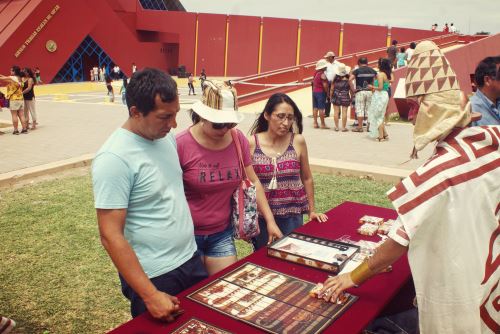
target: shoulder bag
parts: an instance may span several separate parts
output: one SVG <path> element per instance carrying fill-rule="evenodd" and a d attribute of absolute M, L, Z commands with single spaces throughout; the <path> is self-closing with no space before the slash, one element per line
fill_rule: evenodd
<path fill-rule="evenodd" d="M 256 187 L 248 178 L 246 174 L 245 167 L 243 162 L 241 144 L 236 129 L 230 129 L 231 133 L 237 152 L 239 163 L 239 169 L 242 180 L 232 195 L 231 203 L 232 207 L 231 222 L 233 226 L 233 235 L 236 239 L 249 240 L 253 237 L 257 236 L 260 232 L 259 228 L 256 195 Z"/>

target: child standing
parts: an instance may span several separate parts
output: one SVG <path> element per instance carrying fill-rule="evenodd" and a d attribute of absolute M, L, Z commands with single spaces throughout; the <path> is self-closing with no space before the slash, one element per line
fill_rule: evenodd
<path fill-rule="evenodd" d="M 402 47 L 400 48 L 400 52 L 398 52 L 396 56 L 397 62 L 397 68 L 403 67 L 406 66 L 407 54 L 404 47 Z"/>

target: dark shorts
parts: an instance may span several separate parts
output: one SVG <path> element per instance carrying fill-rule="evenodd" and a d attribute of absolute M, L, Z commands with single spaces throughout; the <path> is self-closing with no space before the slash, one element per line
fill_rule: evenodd
<path fill-rule="evenodd" d="M 199 253 L 195 252 L 192 258 L 177 268 L 167 273 L 150 279 L 153 284 L 158 290 L 174 296 L 209 276 L 202 261 Z M 120 274 L 119 276 L 123 293 L 125 297 L 131 301 L 131 314 L 134 318 L 146 311 L 146 307 L 143 301 L 140 297 L 128 284 Z"/>
<path fill-rule="evenodd" d="M 284 236 L 289 234 L 297 228 L 303 225 L 303 215 L 302 214 L 298 215 L 295 215 L 283 217 L 277 216 L 274 217 L 277 224 L 281 231 Z M 252 239 L 252 244 L 256 250 L 266 245 L 268 241 L 267 224 L 263 218 L 259 218 L 259 222 L 260 234 L 256 237 Z"/>
<path fill-rule="evenodd" d="M 313 92 L 313 108 L 323 110 L 325 109 L 326 101 L 326 93 L 324 92 Z"/>

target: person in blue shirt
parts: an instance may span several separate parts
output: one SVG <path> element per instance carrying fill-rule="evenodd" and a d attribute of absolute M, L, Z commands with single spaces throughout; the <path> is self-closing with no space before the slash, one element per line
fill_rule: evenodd
<path fill-rule="evenodd" d="M 470 99 L 473 112 L 478 112 L 482 115 L 481 119 L 473 123 L 474 126 L 491 125 L 500 125 L 500 56 L 493 57 L 487 57 L 480 62 L 476 68 L 475 73 L 475 81 L 478 88 L 475 94 Z"/>
<path fill-rule="evenodd" d="M 101 242 L 118 270 L 123 294 L 130 300 L 132 317 L 136 317 L 147 310 L 154 318 L 165 321 L 173 321 L 181 306 L 175 295 L 208 276 L 195 243 L 193 223 L 184 191 L 182 171 L 177 153 L 175 136 L 169 131 L 177 126 L 176 115 L 180 109 L 177 86 L 172 78 L 159 70 L 147 68 L 133 74 L 125 92 L 129 116 L 125 123 L 112 134 L 97 153 L 92 166 L 93 189 Z"/>

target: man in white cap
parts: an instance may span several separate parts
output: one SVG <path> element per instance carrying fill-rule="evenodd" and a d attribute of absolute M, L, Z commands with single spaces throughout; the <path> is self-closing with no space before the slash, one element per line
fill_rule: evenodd
<path fill-rule="evenodd" d="M 414 281 L 418 306 L 420 333 L 499 333 L 498 300 L 500 293 L 500 253 L 500 126 L 467 127 L 471 120 L 470 105 L 459 88 L 456 76 L 440 49 L 433 42 L 425 41 L 418 44 L 408 68 L 406 79 L 407 97 L 419 103 L 414 132 L 415 151 L 421 150 L 429 143 L 437 141 L 435 153 L 426 163 L 388 192 L 388 196 L 399 214 L 398 218 L 386 241 L 380 246 L 374 256 L 365 261 L 353 271 L 327 280 L 321 295 L 328 300 L 335 300 L 342 291 L 361 284 L 407 253 Z"/>
<path fill-rule="evenodd" d="M 173 321 L 180 307 L 176 294 L 207 277 L 207 273 L 203 264 L 195 243 L 193 223 L 184 193 L 182 175 L 174 135 L 169 131 L 177 126 L 176 116 L 180 108 L 176 82 L 169 76 L 156 69 L 147 68 L 133 74 L 127 88 L 126 95 L 129 117 L 123 125 L 114 132 L 97 153 L 92 167 L 93 187 L 98 224 L 102 243 L 118 270 L 123 294 L 131 301 L 131 313 L 134 318 L 147 310 L 155 318 L 165 321 Z"/>
<path fill-rule="evenodd" d="M 326 76 L 328 81 L 328 92 L 330 91 L 332 83 L 335 78 L 336 74 L 336 68 L 339 63 L 339 62 L 335 60 L 336 54 L 332 51 L 328 51 L 324 56 L 323 58 L 328 62 L 327 67 L 325 73 Z M 327 98 L 325 106 L 325 117 L 329 117 L 330 115 L 331 106 L 331 102 L 329 94 L 327 94 Z"/>

